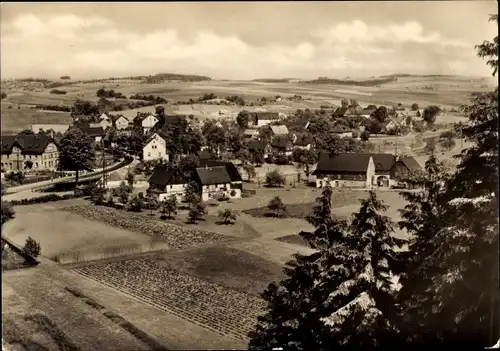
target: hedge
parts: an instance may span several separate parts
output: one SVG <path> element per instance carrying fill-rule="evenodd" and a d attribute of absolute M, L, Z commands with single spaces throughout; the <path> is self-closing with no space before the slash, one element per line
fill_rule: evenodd
<path fill-rule="evenodd" d="M 72 199 L 79 198 L 83 197 L 83 195 L 77 194 L 67 194 L 63 195 L 53 194 L 48 194 L 50 195 L 46 195 L 34 198 L 10 201 L 10 203 L 14 206 L 26 205 L 46 203 Z"/>

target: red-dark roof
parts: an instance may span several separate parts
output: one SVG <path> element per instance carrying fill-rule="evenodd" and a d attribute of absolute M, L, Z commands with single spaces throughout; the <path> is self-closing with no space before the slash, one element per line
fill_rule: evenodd
<path fill-rule="evenodd" d="M 96 127 L 92 127 L 88 124 L 80 124 L 76 126 L 85 134 L 91 137 L 103 137 L 105 133 L 104 132 L 104 128 L 103 130 L 102 126 Z"/>
<path fill-rule="evenodd" d="M 177 169 L 173 168 L 169 168 L 168 166 L 164 165 L 160 165 L 156 167 L 148 181 L 150 184 L 157 185 L 163 187 L 167 185 L 176 184 L 186 184 L 188 181 L 186 177 Z"/>
<path fill-rule="evenodd" d="M 200 159 L 199 163 L 199 167 L 206 167 L 204 166 L 213 167 L 222 166 L 226 167 L 227 172 L 229 175 L 232 182 L 241 182 L 242 178 L 240 174 L 235 165 L 231 162 L 220 161 L 216 160 L 204 159 Z"/>
<path fill-rule="evenodd" d="M 272 139 L 270 143 L 271 147 L 276 148 L 285 148 L 291 145 L 291 142 L 289 138 L 287 137 L 276 137 Z"/>
<path fill-rule="evenodd" d="M 1 154 L 10 154 L 14 146 L 16 146 L 21 150 L 22 154 L 42 154 L 47 146 L 51 142 L 55 142 L 55 140 L 45 135 L 35 134 L 33 135 L 9 135 L 1 136 Z"/>
<path fill-rule="evenodd" d="M 265 150 L 267 145 L 268 144 L 264 141 L 256 140 L 250 140 L 248 143 L 248 149 L 251 150 Z"/>
<path fill-rule="evenodd" d="M 202 167 L 196 168 L 195 176 L 202 185 L 207 185 L 224 184 L 231 183 L 231 179 L 227 171 L 226 167 L 222 166 L 211 167 L 205 166 L 207 167 Z"/>
<path fill-rule="evenodd" d="M 366 173 L 370 157 L 372 157 L 375 165 L 375 171 L 379 173 L 390 172 L 395 163 L 395 156 L 391 154 L 368 154 L 348 153 L 331 156 L 327 153 L 321 153 L 319 160 L 318 165 L 313 174 L 324 174 L 347 173 Z"/>
<path fill-rule="evenodd" d="M 405 157 L 401 157 L 399 160 L 399 162 L 403 163 L 407 168 L 408 169 L 414 171 L 418 171 L 422 170 L 422 166 L 417 162 L 413 156 L 407 156 Z"/>

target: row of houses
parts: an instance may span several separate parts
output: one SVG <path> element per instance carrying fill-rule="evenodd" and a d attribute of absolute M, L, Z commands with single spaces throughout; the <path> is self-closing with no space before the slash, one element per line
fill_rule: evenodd
<path fill-rule="evenodd" d="M 173 195 L 181 200 L 184 195 L 189 182 L 195 182 L 198 186 L 200 196 L 203 201 L 207 201 L 223 194 L 229 198 L 241 198 L 242 188 L 243 190 L 242 177 L 233 163 L 207 159 L 200 159 L 198 167 L 182 172 L 177 168 L 170 167 L 170 164 L 163 164 L 156 167 L 148 181 L 149 183 L 149 190 L 158 193 L 158 197 L 160 201 L 165 199 Z"/>

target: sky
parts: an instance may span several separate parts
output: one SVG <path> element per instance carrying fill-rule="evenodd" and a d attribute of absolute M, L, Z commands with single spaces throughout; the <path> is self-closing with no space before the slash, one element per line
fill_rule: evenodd
<path fill-rule="evenodd" d="M 489 15 L 498 12 L 497 1 L 472 1 L 314 2 L 211 2 L 79 3 L 4 3 L 0 4 L 1 74 L 2 79 L 26 77 L 55 78 L 66 74 L 75 79 L 85 79 L 155 74 L 160 72 L 204 75 L 217 79 L 297 78 L 310 79 L 322 76 L 333 78 L 366 77 L 397 73 L 428 74 L 452 74 L 472 76 L 491 76 L 491 71 L 482 59 L 477 58 L 474 46 L 497 35 L 497 24 L 488 21 Z"/>

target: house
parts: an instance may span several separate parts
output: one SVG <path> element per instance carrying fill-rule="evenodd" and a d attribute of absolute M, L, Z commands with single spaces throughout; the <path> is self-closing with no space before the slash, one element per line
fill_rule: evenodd
<path fill-rule="evenodd" d="M 391 169 L 390 174 L 391 177 L 394 181 L 394 185 L 401 186 L 407 188 L 411 188 L 411 185 L 408 181 L 408 176 L 415 173 L 422 172 L 423 170 L 422 166 L 416 161 L 414 157 L 410 156 L 403 156 L 401 157 L 396 157 L 396 161 Z"/>
<path fill-rule="evenodd" d="M 248 143 L 247 147 L 250 152 L 259 151 L 263 153 L 264 157 L 265 158 L 266 158 L 271 154 L 272 150 L 270 144 L 265 141 L 257 140 L 252 140 Z"/>
<path fill-rule="evenodd" d="M 290 121 L 285 123 L 286 126 L 289 131 L 300 132 L 306 131 L 310 124 L 310 122 L 308 121 Z"/>
<path fill-rule="evenodd" d="M 375 164 L 373 158 L 370 154 L 340 154 L 331 156 L 327 153 L 322 153 L 319 158 L 318 164 L 312 175 L 316 177 L 316 187 L 321 188 L 329 184 L 333 187 L 347 187 L 372 188 L 372 180 L 375 175 Z"/>
<path fill-rule="evenodd" d="M 101 121 L 105 120 L 109 121 L 111 120 L 111 116 L 106 113 L 102 113 L 99 117 L 99 121 Z"/>
<path fill-rule="evenodd" d="M 138 115 L 134 120 L 134 123 L 140 125 L 145 135 L 159 122 L 158 118 L 157 118 L 152 114 L 146 114 L 142 115 Z"/>
<path fill-rule="evenodd" d="M 56 170 L 57 168 L 59 157 L 58 147 L 54 139 L 45 135 L 36 134 L 32 135 L 10 135 L 1 137 L 1 169 L 7 171 L 22 171 L 31 169 L 36 170 Z"/>
<path fill-rule="evenodd" d="M 145 143 L 143 147 L 143 161 L 158 160 L 162 160 L 171 161 L 167 151 L 165 138 L 158 133 L 153 133 L 148 139 Z"/>
<path fill-rule="evenodd" d="M 128 128 L 130 124 L 128 119 L 127 119 L 122 115 L 113 115 L 112 118 L 112 123 L 116 130 L 124 130 Z"/>
<path fill-rule="evenodd" d="M 237 189 L 232 188 L 232 183 L 231 178 L 225 166 L 216 166 L 212 167 L 207 165 L 204 167 L 197 167 L 193 175 L 193 180 L 198 183 L 201 193 L 201 197 L 202 201 L 207 201 L 221 193 L 225 194 L 232 199 L 239 195 L 241 198 L 241 192 L 236 191 Z"/>
<path fill-rule="evenodd" d="M 300 133 L 296 132 L 298 133 L 293 133 L 291 137 L 292 139 L 293 146 L 294 148 L 305 149 L 310 150 L 313 143 L 313 139 L 311 135 L 308 133 Z"/>
<path fill-rule="evenodd" d="M 272 139 L 269 144 L 270 144 L 273 153 L 275 153 L 288 156 L 292 154 L 293 143 L 292 142 L 288 136 L 279 136 L 272 138 Z"/>
<path fill-rule="evenodd" d="M 351 137 L 352 137 L 352 130 L 346 128 L 346 127 L 340 125 L 337 125 L 332 129 L 332 133 L 340 137 L 340 138 Z"/>
<path fill-rule="evenodd" d="M 396 157 L 391 154 L 365 154 L 349 153 L 330 156 L 328 153 L 321 153 L 316 170 L 312 174 L 316 176 L 316 187 L 322 187 L 329 182 L 332 187 L 360 187 L 369 189 L 374 187 L 387 188 L 395 184 L 395 180 L 391 180 L 391 172 L 396 162 Z"/>
<path fill-rule="evenodd" d="M 181 173 L 179 169 L 171 167 L 167 165 L 159 165 L 154 170 L 152 175 L 148 180 L 149 186 L 148 191 L 158 192 L 158 200 L 163 201 L 172 195 L 177 196 L 179 201 L 184 195 L 186 187 L 189 181 L 187 177 Z"/>
<path fill-rule="evenodd" d="M 259 136 L 259 132 L 258 129 L 248 128 L 244 130 L 243 135 L 243 136 L 245 139 L 256 138 Z"/>
<path fill-rule="evenodd" d="M 348 111 L 348 107 L 339 107 L 332 114 L 334 118 L 343 117 L 344 117 L 347 111 Z"/>
<path fill-rule="evenodd" d="M 78 124 L 76 127 L 82 131 L 85 134 L 93 139 L 94 143 L 100 143 L 105 134 L 104 132 L 104 128 L 101 127 L 103 126 L 92 126 L 89 124 Z"/>
<path fill-rule="evenodd" d="M 249 122 L 249 126 L 257 127 L 261 127 L 269 124 L 276 121 L 280 120 L 280 117 L 278 112 L 251 112 L 250 115 Z"/>
<path fill-rule="evenodd" d="M 374 109 L 366 108 L 359 111 L 358 115 L 364 118 L 370 118 L 372 113 L 376 110 Z"/>
<path fill-rule="evenodd" d="M 100 121 L 98 125 L 101 126 L 104 130 L 108 128 L 113 126 L 113 124 L 112 120 L 108 119 L 104 119 L 100 120 Z"/>
<path fill-rule="evenodd" d="M 269 126 L 271 133 L 272 136 L 286 136 L 290 133 L 285 125 L 272 125 L 270 126 Z"/>
<path fill-rule="evenodd" d="M 242 178 L 238 170 L 235 165 L 231 162 L 221 161 L 215 160 L 205 159 L 199 161 L 199 167 L 214 167 L 221 166 L 226 167 L 227 172 L 231 180 L 231 190 L 235 190 L 236 194 L 231 198 L 240 198 L 243 187 Z"/>

